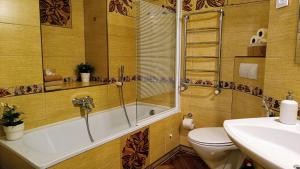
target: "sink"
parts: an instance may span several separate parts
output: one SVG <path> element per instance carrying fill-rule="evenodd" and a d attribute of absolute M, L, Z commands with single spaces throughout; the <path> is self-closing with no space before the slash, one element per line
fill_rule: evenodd
<path fill-rule="evenodd" d="M 300 169 L 300 120 L 297 125 L 289 125 L 283 124 L 279 122 L 278 118 L 252 118 L 250 119 L 246 119 L 226 120 L 224 123 L 224 127 L 229 136 L 239 149 L 244 153 L 254 160 L 267 169 Z"/>

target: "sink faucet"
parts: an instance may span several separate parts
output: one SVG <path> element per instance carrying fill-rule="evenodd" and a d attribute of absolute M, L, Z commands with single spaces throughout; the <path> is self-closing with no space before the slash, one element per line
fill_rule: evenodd
<path fill-rule="evenodd" d="M 267 102 L 263 99 L 262 101 L 263 105 L 264 109 L 265 107 L 266 112 L 266 116 L 269 117 L 273 117 L 276 115 L 274 113 L 271 109 Z"/>
<path fill-rule="evenodd" d="M 80 106 L 80 108 L 88 113 L 92 112 L 92 108 L 96 108 L 95 107 L 94 103 L 93 98 L 92 98 L 89 96 L 84 96 L 86 97 L 78 98 L 74 98 L 72 101 L 73 105 L 76 106 Z"/>

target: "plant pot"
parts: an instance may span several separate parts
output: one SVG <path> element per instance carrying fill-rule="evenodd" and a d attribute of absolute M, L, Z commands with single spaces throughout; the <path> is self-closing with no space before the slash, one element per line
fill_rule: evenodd
<path fill-rule="evenodd" d="M 6 139 L 10 141 L 18 140 L 19 139 L 23 137 L 24 133 L 24 123 L 23 123 L 21 124 L 20 124 L 16 126 L 3 126 L 4 131 L 6 135 Z"/>
<path fill-rule="evenodd" d="M 90 81 L 90 73 L 80 73 L 81 75 L 81 81 L 86 83 Z"/>

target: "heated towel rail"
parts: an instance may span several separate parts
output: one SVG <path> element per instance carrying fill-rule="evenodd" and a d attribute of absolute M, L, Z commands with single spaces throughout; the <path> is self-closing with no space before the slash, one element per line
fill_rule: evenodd
<path fill-rule="evenodd" d="M 214 85 L 216 89 L 214 93 L 219 94 L 221 90 L 221 61 L 222 51 L 221 53 L 222 47 L 222 36 L 223 20 L 224 12 L 223 8 L 218 10 L 213 10 L 197 12 L 190 13 L 183 15 L 184 21 L 184 45 L 183 76 L 183 82 L 182 84 L 184 89 L 187 89 L 189 85 L 190 86 L 201 86 L 196 84 L 191 84 L 187 78 L 187 72 L 208 72 L 215 73 L 217 77 L 216 78 L 216 84 Z M 188 28 L 187 26 L 191 15 L 196 15 L 208 13 L 213 13 L 215 12 L 219 13 L 219 25 L 216 27 L 208 27 L 192 28 Z M 195 69 L 191 69 L 187 68 L 187 59 L 198 58 L 204 59 L 213 58 L 217 59 L 216 60 L 216 66 L 215 70 Z M 196 48 L 202 45 L 217 45 L 217 54 L 214 56 L 188 56 L 187 53 L 187 48 L 193 47 Z M 194 42 L 187 42 L 187 39 L 188 33 L 193 32 L 210 32 L 213 31 L 218 33 L 218 37 L 216 41 Z"/>

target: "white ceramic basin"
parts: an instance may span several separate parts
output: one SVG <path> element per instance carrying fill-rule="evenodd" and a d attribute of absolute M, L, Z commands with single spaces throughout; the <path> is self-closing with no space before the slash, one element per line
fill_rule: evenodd
<path fill-rule="evenodd" d="M 295 166 L 299 166 L 300 169 L 300 120 L 298 125 L 288 125 L 280 123 L 277 118 L 253 118 L 249 119 L 226 120 L 224 123 L 224 127 L 229 136 L 232 140 L 240 149 L 244 153 L 264 167 L 268 169 L 299 169 Z"/>

